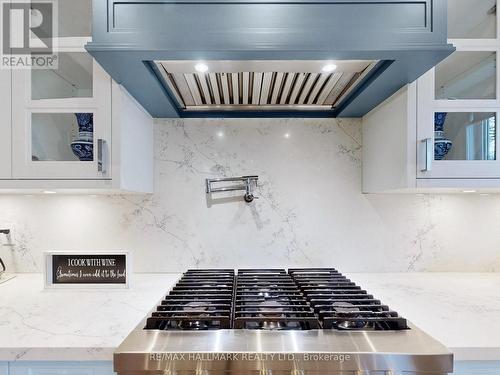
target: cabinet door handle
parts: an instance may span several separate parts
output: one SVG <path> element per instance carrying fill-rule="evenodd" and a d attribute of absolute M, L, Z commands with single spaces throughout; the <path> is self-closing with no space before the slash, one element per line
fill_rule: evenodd
<path fill-rule="evenodd" d="M 431 171 L 432 167 L 432 162 L 434 155 L 433 139 L 431 138 L 427 138 L 420 141 L 424 144 L 425 150 L 424 148 L 425 156 L 425 161 L 424 168 L 420 170 L 423 172 Z"/>
<path fill-rule="evenodd" d="M 106 143 L 107 142 L 103 139 L 98 139 L 97 142 L 97 163 L 98 171 L 104 174 L 106 173 L 106 170 L 104 160 L 104 150 Z"/>

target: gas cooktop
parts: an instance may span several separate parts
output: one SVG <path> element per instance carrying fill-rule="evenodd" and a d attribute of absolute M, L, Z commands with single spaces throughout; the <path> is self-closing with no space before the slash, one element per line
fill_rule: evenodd
<path fill-rule="evenodd" d="M 296 268 L 292 269 L 207 269 L 186 271 L 177 283 L 146 318 L 125 340 L 115 352 L 114 364 L 117 375 L 142 375 L 221 374 L 334 375 L 369 374 L 442 375 L 452 372 L 453 356 L 446 348 L 385 305 L 379 300 L 333 268 Z"/>
<path fill-rule="evenodd" d="M 263 330 L 300 330 L 323 329 L 350 330 L 399 330 L 408 329 L 406 320 L 390 309 L 333 268 L 303 269 L 259 269 L 221 270 L 188 270 L 147 320 L 145 329 L 166 330 L 258 329 Z"/>

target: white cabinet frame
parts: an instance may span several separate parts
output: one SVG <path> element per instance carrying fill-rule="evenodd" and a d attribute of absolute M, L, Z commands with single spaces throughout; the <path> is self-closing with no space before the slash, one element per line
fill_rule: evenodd
<path fill-rule="evenodd" d="M 0 194 L 36 194 L 49 190 L 61 193 L 77 194 L 152 193 L 154 188 L 153 119 L 143 108 L 94 61 L 93 66 L 92 98 L 31 99 L 31 70 L 0 71 L 0 110 L 2 121 L 0 125 Z M 94 116 L 94 162 L 71 161 L 32 161 L 31 113 L 76 113 L 78 112 L 92 112 Z M 54 40 L 55 52 L 78 52 L 87 53 L 83 46 L 92 39 L 88 37 L 61 37 Z M 15 374 L 33 373 L 39 366 L 33 367 L 15 364 L 12 369 Z M 99 139 L 103 140 L 103 164 L 104 172 L 99 171 L 97 156 Z M 92 374 L 108 374 L 113 371 L 110 367 Z M 52 366 L 43 366 L 43 372 Z M 0 375 L 3 370 L 0 363 Z"/>
<path fill-rule="evenodd" d="M 492 100 L 435 100 L 435 69 L 430 70 L 415 82 L 403 88 L 363 117 L 363 169 L 362 184 L 364 193 L 457 193 L 475 191 L 481 193 L 500 192 L 500 68 L 496 70 L 496 98 Z M 496 161 L 468 160 L 434 160 L 434 112 L 480 112 L 497 113 L 496 132 Z M 497 12 L 497 37 L 488 39 L 450 39 L 449 42 L 455 45 L 458 51 L 492 51 L 497 53 L 497 66 L 500 59 L 500 13 Z M 429 171 L 423 171 L 427 163 Z M 422 141 L 428 139 L 427 147 Z M 430 160 L 425 158 L 430 155 Z"/>
<path fill-rule="evenodd" d="M 98 180 L 111 178 L 111 89 L 111 77 L 93 60 L 93 98 L 72 98 L 31 100 L 31 70 L 13 70 L 12 99 L 13 116 L 12 121 L 12 175 L 14 179 L 93 179 Z M 32 113 L 76 113 L 79 112 L 93 112 L 94 132 L 93 136 L 94 146 L 94 160 L 85 162 L 79 161 L 32 161 L 31 117 Z M 66 46 L 58 48 L 58 52 L 86 52 L 83 46 L 75 47 L 70 46 L 72 38 L 66 38 Z M 102 172 L 98 165 L 98 151 L 99 145 L 103 145 L 104 168 Z"/>
<path fill-rule="evenodd" d="M 453 39 L 448 41 L 454 44 L 459 52 L 495 52 L 497 61 L 496 74 L 496 99 L 487 100 L 479 99 L 457 100 L 447 100 L 435 99 L 435 67 L 417 80 L 417 179 L 500 179 L 500 70 L 498 63 L 500 56 L 500 39 Z M 430 154 L 426 154 L 426 145 L 425 140 L 429 140 L 432 145 L 434 144 L 434 112 L 487 112 L 496 113 L 496 160 L 434 160 L 432 152 L 432 160 L 429 159 Z M 497 33 L 499 29 L 497 21 Z M 426 164 L 430 168 L 425 168 Z"/>
<path fill-rule="evenodd" d="M 0 114 L 1 118 L 0 125 L 0 179 L 10 179 L 12 174 L 11 165 L 11 131 L 12 127 L 11 106 L 11 70 L 4 69 L 0 69 Z"/>

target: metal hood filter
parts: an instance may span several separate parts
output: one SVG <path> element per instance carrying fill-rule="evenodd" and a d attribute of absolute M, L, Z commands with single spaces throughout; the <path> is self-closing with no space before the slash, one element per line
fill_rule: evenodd
<path fill-rule="evenodd" d="M 333 109 L 347 97 L 377 65 L 378 61 L 351 60 L 333 61 L 264 60 L 254 61 L 204 61 L 203 64 L 209 69 L 205 72 L 196 72 L 197 61 L 155 61 L 155 66 L 167 89 L 175 99 L 179 108 L 184 111 L 219 111 L 223 110 L 250 111 L 280 110 L 289 111 L 321 111 Z M 337 67 L 331 72 L 325 72 L 324 67 L 333 65 Z"/>

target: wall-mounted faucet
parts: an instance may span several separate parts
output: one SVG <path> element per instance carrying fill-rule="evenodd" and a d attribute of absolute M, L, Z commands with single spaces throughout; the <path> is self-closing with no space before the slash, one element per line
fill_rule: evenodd
<path fill-rule="evenodd" d="M 0 277 L 5 273 L 6 269 L 5 265 L 2 259 L 0 257 Z M 8 238 L 10 234 L 10 229 L 0 229 L 0 234 L 5 234 Z"/>
<path fill-rule="evenodd" d="M 245 202 L 249 203 L 258 198 L 254 196 L 253 192 L 257 185 L 258 180 L 258 176 L 242 176 L 240 177 L 223 178 L 211 179 L 206 179 L 206 193 L 209 194 L 220 192 L 237 191 L 241 190 L 245 191 L 244 198 Z M 226 182 L 239 182 L 242 184 L 236 185 L 214 187 L 211 185 L 219 183 L 223 183 Z"/>
<path fill-rule="evenodd" d="M 0 229 L 0 234 L 4 234 L 5 235 L 7 239 L 7 243 L 2 246 L 12 247 L 13 246 L 11 240 L 11 235 L 10 237 L 11 230 L 9 229 Z"/>

